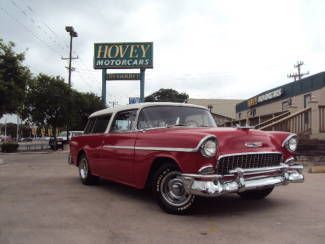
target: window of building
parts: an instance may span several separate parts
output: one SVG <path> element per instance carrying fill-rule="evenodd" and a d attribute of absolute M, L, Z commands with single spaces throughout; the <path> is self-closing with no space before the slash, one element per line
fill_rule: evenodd
<path fill-rule="evenodd" d="M 252 116 L 255 117 L 256 115 L 256 111 L 255 107 L 252 111 Z"/>
<path fill-rule="evenodd" d="M 134 125 L 137 113 L 137 110 L 127 110 L 129 111 L 125 111 L 119 112 L 115 118 L 114 122 L 113 122 L 111 131 L 118 132 L 129 131 L 134 130 Z"/>
<path fill-rule="evenodd" d="M 311 102 L 311 94 L 308 94 L 304 95 L 304 108 L 307 108 L 309 105 L 310 100 Z"/>

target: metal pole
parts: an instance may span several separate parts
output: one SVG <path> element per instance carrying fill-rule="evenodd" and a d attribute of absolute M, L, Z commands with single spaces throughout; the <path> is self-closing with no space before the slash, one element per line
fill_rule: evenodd
<path fill-rule="evenodd" d="M 17 114 L 17 125 L 16 138 L 17 143 L 18 142 L 19 136 L 19 118 Z"/>
<path fill-rule="evenodd" d="M 144 101 L 144 93 L 145 77 L 145 69 L 140 69 L 140 102 L 143 103 Z"/>
<path fill-rule="evenodd" d="M 73 37 L 71 33 L 70 34 L 70 42 L 69 59 L 69 71 L 68 82 L 70 89 L 71 87 L 71 71 L 72 55 L 72 41 Z M 70 119 L 70 95 L 69 93 L 68 96 L 68 100 L 69 98 L 68 105 L 68 111 L 69 111 L 67 127 L 67 142 L 69 142 L 69 135 Z M 70 91 L 68 92 L 70 93 Z"/>
<path fill-rule="evenodd" d="M 7 119 L 5 119 L 5 137 L 4 141 L 6 144 L 7 138 Z"/>
<path fill-rule="evenodd" d="M 106 75 L 107 71 L 106 69 L 102 69 L 102 101 L 105 106 L 106 106 Z"/>
<path fill-rule="evenodd" d="M 71 71 L 72 55 L 72 38 L 73 38 L 70 32 L 70 43 L 69 58 L 69 72 L 68 83 L 71 88 Z"/>

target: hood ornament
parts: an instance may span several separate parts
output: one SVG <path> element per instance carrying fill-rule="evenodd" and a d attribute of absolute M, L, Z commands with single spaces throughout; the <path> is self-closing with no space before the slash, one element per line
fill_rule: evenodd
<path fill-rule="evenodd" d="M 263 145 L 263 143 L 261 142 L 248 142 L 244 144 L 246 145 L 245 146 L 249 148 L 256 148 L 264 146 Z"/>

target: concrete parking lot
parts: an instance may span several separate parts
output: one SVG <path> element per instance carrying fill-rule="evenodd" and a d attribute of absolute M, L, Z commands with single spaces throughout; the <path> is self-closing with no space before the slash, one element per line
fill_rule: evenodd
<path fill-rule="evenodd" d="M 325 174 L 306 174 L 306 181 L 302 184 L 292 184 L 285 187 L 278 187 L 267 199 L 260 201 L 251 201 L 243 200 L 236 195 L 223 196 L 217 199 L 200 199 L 192 215 L 184 216 L 175 216 L 166 214 L 159 209 L 148 192 L 134 189 L 110 182 L 104 181 L 98 186 L 85 186 L 80 183 L 76 167 L 66 164 L 67 152 L 56 152 L 45 154 L 22 154 L 0 155 L 0 244 L 15 243 L 31 243 L 35 244 L 42 243 L 79 243 L 173 243 L 325 243 Z"/>

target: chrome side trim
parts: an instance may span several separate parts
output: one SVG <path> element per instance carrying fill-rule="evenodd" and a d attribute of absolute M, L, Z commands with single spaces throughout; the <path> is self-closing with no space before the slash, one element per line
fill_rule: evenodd
<path fill-rule="evenodd" d="M 108 145 L 104 145 L 103 148 L 107 148 L 118 149 L 125 149 L 134 150 L 134 146 L 120 146 Z"/>
<path fill-rule="evenodd" d="M 146 147 L 128 146 L 120 146 L 108 145 L 104 145 L 103 148 L 121 149 L 134 150 L 139 150 L 158 151 L 165 151 L 184 152 L 195 152 L 199 151 L 200 148 L 203 143 L 207 140 L 211 138 L 217 139 L 216 138 L 216 136 L 212 135 L 208 135 L 204 137 L 203 137 L 200 141 L 195 148 L 183 148 L 165 147 Z"/>
<path fill-rule="evenodd" d="M 180 148 L 164 147 L 135 147 L 135 150 L 141 150 L 158 151 L 166 151 L 183 152 L 194 152 L 198 151 L 194 148 Z"/>
<path fill-rule="evenodd" d="M 281 154 L 282 156 L 282 153 L 278 151 L 271 152 L 269 151 L 267 152 L 245 152 L 241 153 L 225 154 L 221 155 L 218 157 L 218 161 L 223 158 L 225 157 L 234 156 L 244 155 L 259 154 Z"/>
<path fill-rule="evenodd" d="M 157 151 L 167 151 L 184 152 L 195 152 L 195 148 L 180 148 L 162 147 L 143 147 L 125 146 L 120 146 L 108 145 L 104 145 L 103 148 L 119 149 L 134 150 L 140 150 Z"/>
<path fill-rule="evenodd" d="M 292 133 L 283 141 L 282 146 L 283 148 L 287 142 L 293 137 L 297 137 L 297 135 L 293 133 Z"/>

